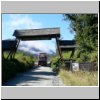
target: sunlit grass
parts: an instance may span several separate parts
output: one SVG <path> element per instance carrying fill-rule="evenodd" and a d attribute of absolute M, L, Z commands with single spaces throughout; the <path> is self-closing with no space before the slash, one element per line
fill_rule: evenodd
<path fill-rule="evenodd" d="M 59 73 L 59 77 L 60 77 L 66 86 L 97 86 L 98 84 L 98 72 L 97 71 L 93 72 L 89 72 L 85 71 L 87 72 L 80 71 L 71 73 L 73 72 L 69 71 L 68 71 L 60 69 Z"/>
<path fill-rule="evenodd" d="M 7 58 L 8 54 L 9 53 L 5 52 L 4 57 L 5 59 L 3 59 L 2 60 L 2 82 L 6 82 L 7 81 L 11 78 L 15 76 L 16 76 L 17 73 L 26 71 L 30 69 L 34 66 L 34 58 L 31 58 L 33 57 L 29 55 L 25 55 L 25 54 L 21 52 L 17 52 L 14 59 L 7 59 L 5 58 Z"/>

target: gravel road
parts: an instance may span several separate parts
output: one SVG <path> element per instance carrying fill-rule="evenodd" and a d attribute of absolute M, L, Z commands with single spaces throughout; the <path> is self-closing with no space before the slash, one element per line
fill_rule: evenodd
<path fill-rule="evenodd" d="M 34 67 L 29 71 L 19 74 L 14 78 L 10 80 L 4 84 L 2 85 L 5 86 L 63 86 L 63 83 L 62 82 L 57 75 L 53 72 L 52 71 L 50 67 L 46 67 L 40 66 L 42 67 L 38 67 L 34 69 Z"/>

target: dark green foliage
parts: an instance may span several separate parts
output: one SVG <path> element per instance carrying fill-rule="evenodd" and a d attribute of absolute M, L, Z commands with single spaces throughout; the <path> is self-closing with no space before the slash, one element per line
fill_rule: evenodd
<path fill-rule="evenodd" d="M 55 58 L 54 56 L 51 60 L 51 65 L 53 72 L 55 70 L 59 63 L 59 61 L 58 63 L 59 57 L 57 55 Z"/>
<path fill-rule="evenodd" d="M 76 61 L 82 62 L 87 61 L 92 62 L 96 62 L 97 64 L 98 58 L 98 49 L 97 51 L 98 47 L 98 15 L 96 14 L 66 14 L 65 15 L 64 14 L 65 20 L 69 20 L 70 22 L 71 30 L 75 32 L 76 33 L 75 37 L 77 48 L 76 47 L 75 57 L 74 57 Z"/>
<path fill-rule="evenodd" d="M 17 70 L 16 65 L 15 63 L 11 61 L 3 60 L 2 67 L 2 82 L 4 82 L 9 79 L 15 76 L 17 72 L 16 68 Z"/>
<path fill-rule="evenodd" d="M 11 60 L 3 59 L 2 62 L 2 82 L 6 82 L 7 81 L 11 78 L 15 76 L 16 76 L 16 74 L 20 72 L 24 72 L 33 67 L 34 65 L 34 60 L 31 56 L 25 55 L 23 54 L 25 53 L 20 52 L 19 51 L 16 55 L 15 59 Z"/>
<path fill-rule="evenodd" d="M 51 66 L 52 70 L 57 72 L 58 73 L 60 68 L 65 69 L 69 69 L 69 64 L 68 64 L 65 62 L 61 60 L 60 59 L 59 55 L 57 53 L 56 57 L 51 58 L 51 63 L 52 61 Z M 68 60 L 69 58 L 70 60 L 70 56 L 71 52 L 63 52 L 62 54 L 64 59 Z"/>

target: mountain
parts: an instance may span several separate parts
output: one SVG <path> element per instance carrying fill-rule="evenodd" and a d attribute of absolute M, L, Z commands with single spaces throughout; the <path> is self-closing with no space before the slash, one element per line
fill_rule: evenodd
<path fill-rule="evenodd" d="M 39 53 L 46 53 L 48 56 L 52 55 L 52 56 L 55 56 L 57 54 L 53 50 L 50 50 L 48 52 L 43 52 L 42 50 L 36 48 L 38 48 L 32 47 L 27 50 L 27 46 L 26 45 L 23 45 L 23 46 L 20 45 L 18 49 L 18 51 L 23 51 L 25 53 L 29 55 L 29 54 L 34 56 L 38 56 L 39 55 Z M 24 47 L 23 49 L 22 47 Z M 26 49 L 25 48 L 26 48 Z"/>

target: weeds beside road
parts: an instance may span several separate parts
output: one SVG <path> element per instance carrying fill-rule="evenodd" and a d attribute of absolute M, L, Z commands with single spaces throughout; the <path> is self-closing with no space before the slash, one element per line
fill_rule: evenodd
<path fill-rule="evenodd" d="M 33 58 L 32 58 L 29 56 L 24 55 L 23 53 L 19 52 L 20 53 L 16 53 L 15 59 L 9 60 L 10 59 L 6 60 L 8 59 L 2 59 L 2 83 L 7 81 L 12 78 L 16 76 L 17 73 L 21 72 L 25 72 L 27 70 L 31 69 L 33 64 L 34 64 L 34 62 Z M 8 54 L 5 54 L 5 58 L 7 55 Z"/>
<path fill-rule="evenodd" d="M 98 72 L 97 71 L 91 72 L 89 72 L 85 71 L 87 72 L 80 71 L 72 73 L 71 71 L 67 71 L 67 70 L 60 69 L 59 73 L 59 77 L 62 79 L 63 83 L 67 86 L 98 86 Z"/>
<path fill-rule="evenodd" d="M 51 66 L 52 70 L 57 71 L 58 74 L 61 79 L 66 86 L 98 86 L 98 70 L 94 71 L 95 70 L 91 71 L 83 71 L 79 70 L 78 72 L 71 72 L 66 64 L 62 62 L 59 62 L 59 56 L 57 55 L 51 59 L 52 61 L 52 62 Z M 69 55 L 71 54 L 68 53 L 63 53 L 64 56 L 62 57 L 66 57 L 64 58 L 69 59 Z M 94 69 L 98 69 L 97 66 L 98 68 L 97 63 L 95 68 L 95 65 L 94 67 L 93 65 Z"/>

